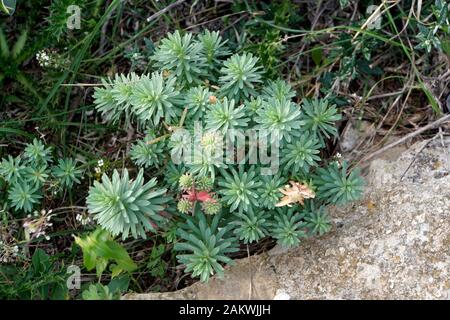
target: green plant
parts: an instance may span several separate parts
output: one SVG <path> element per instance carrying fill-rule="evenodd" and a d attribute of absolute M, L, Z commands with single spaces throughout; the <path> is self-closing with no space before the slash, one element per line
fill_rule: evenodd
<path fill-rule="evenodd" d="M 291 23 L 292 26 L 298 26 L 301 18 L 296 14 L 299 4 L 293 2 L 288 0 L 283 0 L 279 1 L 272 1 L 268 2 L 260 1 L 246 1 L 241 4 L 245 9 L 250 10 L 255 17 L 246 24 L 242 33 L 248 37 L 243 45 L 246 49 L 252 52 L 260 58 L 266 70 L 268 77 L 272 79 L 277 77 L 280 73 L 280 66 L 282 63 L 282 56 L 285 48 L 284 35 L 287 33 L 285 28 L 289 28 Z"/>
<path fill-rule="evenodd" d="M 24 157 L 26 162 L 29 163 L 42 164 L 46 164 L 51 161 L 51 149 L 50 147 L 46 148 L 42 141 L 35 139 L 34 138 L 32 144 L 28 144 L 24 150 L 23 157 Z"/>
<path fill-rule="evenodd" d="M 44 300 L 50 299 L 55 300 L 67 300 L 69 297 L 67 285 L 67 279 L 68 275 L 65 269 L 56 258 L 48 255 L 43 249 L 37 248 L 32 255 L 29 268 L 23 268 L 5 264 L 0 264 L 0 298 L 5 299 Z"/>
<path fill-rule="evenodd" d="M 72 233 L 83 239 L 95 228 L 106 229 L 106 220 L 131 220 L 127 239 L 111 239 L 130 255 L 139 269 L 123 271 L 111 281 L 111 268 L 106 267 L 100 277 L 90 284 L 91 272 L 84 270 L 82 291 L 70 291 L 70 298 L 117 299 L 126 291 L 169 291 L 191 283 L 180 271 L 208 278 L 227 263 L 217 257 L 234 258 L 258 251 L 275 240 L 286 246 L 297 246 L 304 237 L 320 236 L 332 229 L 326 206 L 352 201 L 362 196 L 363 183 L 352 163 L 343 163 L 339 156 L 339 136 L 348 125 L 374 123 L 381 146 L 389 135 L 422 127 L 450 109 L 449 86 L 450 29 L 448 15 L 449 1 L 330 1 L 164 1 L 176 5 L 165 11 L 163 1 L 71 0 L 31 1 L 0 0 L 0 85 L 0 257 L 0 297 L 10 299 L 68 299 L 64 266 L 79 262 L 79 247 L 70 241 Z M 85 198 L 93 181 L 102 184 L 103 173 L 113 180 L 114 170 L 127 170 L 134 179 L 141 168 L 146 182 L 156 179 L 153 187 L 145 194 L 167 189 L 165 193 L 145 201 L 139 187 L 131 188 L 133 179 L 118 197 L 126 199 L 124 207 L 102 203 L 102 212 L 92 213 L 85 209 Z M 180 227 L 189 235 L 194 232 L 185 222 L 191 218 L 196 227 L 203 214 L 210 236 L 196 236 L 191 249 L 173 252 L 175 243 L 191 243 L 178 235 Z M 228 231 L 221 237 L 239 252 L 226 252 L 210 242 L 226 226 Z M 350 151 L 356 162 L 363 156 L 361 147 L 377 147 L 362 144 Z M 146 204 L 168 199 L 149 215 Z M 176 255 L 191 255 L 180 264 L 176 266 Z M 217 27 L 217 31 L 187 32 Z M 217 216 L 218 228 L 208 227 Z M 102 225 L 94 216 L 106 218 Z M 114 258 L 105 263 L 114 268 Z M 430 104 L 436 116 L 427 110 Z M 144 228 L 146 221 L 153 229 Z"/>
<path fill-rule="evenodd" d="M 416 36 L 419 43 L 415 48 L 424 50 L 428 53 L 430 53 L 433 47 L 438 50 L 442 50 L 442 43 L 439 34 L 443 34 L 448 36 L 450 34 L 449 21 L 449 7 L 447 2 L 442 0 L 437 0 L 434 5 L 431 6 L 432 15 L 435 20 L 430 23 L 423 24 L 419 22 L 418 27 L 419 32 Z"/>
<path fill-rule="evenodd" d="M 109 79 L 102 79 L 103 88 L 100 87 L 96 88 L 94 95 L 94 100 L 97 110 L 101 112 L 106 121 L 117 122 L 123 115 L 129 107 L 130 105 L 129 101 L 131 93 L 126 90 L 127 84 L 131 90 L 132 86 L 128 83 L 135 83 L 136 74 L 132 73 L 127 76 L 119 75 L 115 75 L 115 80 Z"/>
<path fill-rule="evenodd" d="M 184 103 L 188 109 L 190 114 L 193 118 L 193 119 L 197 120 L 203 115 L 210 103 L 210 98 L 212 95 L 208 88 L 205 88 L 201 86 L 197 86 L 188 90 L 185 96 Z"/>
<path fill-rule="evenodd" d="M 164 118 L 168 123 L 180 113 L 176 106 L 179 102 L 177 98 L 179 93 L 175 88 L 176 77 L 171 77 L 165 80 L 162 73 L 158 73 L 154 72 L 150 77 L 144 76 L 135 84 L 133 92 L 130 99 L 133 112 L 139 120 L 140 122 L 145 123 L 149 122 L 155 125 L 159 123 L 160 119 Z"/>
<path fill-rule="evenodd" d="M 268 100 L 272 98 L 274 98 L 280 101 L 287 100 L 289 100 L 295 97 L 296 95 L 295 91 L 292 89 L 291 85 L 287 83 L 283 80 L 282 79 L 278 79 L 274 81 L 269 81 L 267 85 L 262 89 L 262 98 L 266 100 Z"/>
<path fill-rule="evenodd" d="M 273 81 L 264 78 L 264 71 L 257 57 L 247 52 L 231 53 L 216 33 L 205 32 L 197 36 L 176 32 L 161 41 L 152 57 L 154 69 L 151 74 L 117 76 L 94 90 L 96 108 L 109 122 L 116 122 L 125 116 L 125 129 L 136 122 L 138 130 L 151 130 L 151 134 L 134 144 L 129 154 L 135 165 L 141 169 L 135 181 L 129 180 L 126 168 L 121 176 L 115 170 L 111 181 L 105 173 L 101 183 L 96 180 L 87 197 L 88 209 L 102 228 L 127 240 L 129 233 L 136 238 L 146 238 L 146 233 L 163 231 L 174 242 L 178 260 L 185 266 L 185 271 L 206 282 L 213 273 L 223 273 L 223 265 L 231 262 L 230 254 L 236 250 L 239 242 L 252 243 L 271 236 L 284 246 L 297 246 L 302 238 L 326 232 L 330 225 L 324 209 L 324 204 L 354 200 L 361 195 L 357 171 L 350 173 L 344 182 L 328 167 L 323 168 L 321 151 L 326 145 L 326 140 L 337 133 L 336 124 L 341 118 L 338 108 L 331 97 L 305 99 L 301 104 L 295 103 L 296 94 L 291 85 L 280 79 Z M 269 136 L 268 151 L 274 157 L 282 157 L 270 164 L 273 175 L 267 175 L 266 160 L 254 149 Z M 315 199 L 317 207 L 304 207 L 305 199 Z M 143 186 L 143 170 L 154 178 Z"/>
<path fill-rule="evenodd" d="M 85 0 L 56 0 L 51 2 L 50 6 L 48 8 L 49 15 L 46 19 L 47 23 L 46 31 L 54 37 L 59 42 L 62 36 L 67 33 L 69 28 L 67 27 L 68 21 L 72 13 L 69 9 L 71 5 L 76 5 L 81 10 L 85 9 Z"/>
<path fill-rule="evenodd" d="M 222 101 L 212 105 L 206 113 L 206 130 L 219 131 L 224 134 L 228 132 L 228 130 L 245 128 L 249 120 L 246 116 L 244 106 L 235 107 L 235 102 L 232 98 L 229 102 L 226 96 Z"/>
<path fill-rule="evenodd" d="M 102 183 L 95 181 L 94 186 L 89 189 L 89 194 L 86 200 L 89 211 L 103 228 L 109 231 L 114 236 L 121 234 L 123 239 L 129 238 L 130 233 L 135 238 L 146 238 L 146 231 L 155 231 L 157 227 L 164 219 L 159 213 L 167 202 L 168 198 L 164 196 L 166 189 L 155 189 L 157 182 L 155 177 L 144 184 L 143 170 L 140 170 L 135 180 L 129 180 L 128 170 L 124 170 L 121 177 L 116 169 L 113 173 L 111 180 L 106 174 L 102 174 Z"/>
<path fill-rule="evenodd" d="M 204 30 L 206 31 L 198 36 L 199 41 L 203 44 L 203 54 L 206 58 L 206 62 L 208 67 L 213 71 L 217 72 L 218 71 L 216 66 L 220 63 L 220 59 L 229 55 L 230 53 L 227 48 L 226 44 L 227 40 L 223 41 L 221 36 L 219 32 L 215 31 L 211 32 L 208 30 Z"/>
<path fill-rule="evenodd" d="M 301 171 L 308 173 L 310 168 L 317 166 L 318 162 L 321 160 L 319 156 L 321 146 L 318 139 L 307 131 L 297 139 L 286 145 L 286 149 L 283 149 L 282 159 L 281 161 L 284 166 L 285 170 L 294 173 Z"/>
<path fill-rule="evenodd" d="M 137 266 L 130 257 L 125 249 L 113 239 L 107 231 L 98 229 L 82 238 L 80 237 L 75 237 L 75 242 L 82 248 L 84 265 L 88 271 L 95 269 L 98 277 L 100 277 L 112 259 L 114 263 L 110 265 L 111 269 L 112 277 L 115 277 L 124 272 L 131 272 L 135 270 Z"/>
<path fill-rule="evenodd" d="M 339 114 L 335 105 L 329 106 L 328 100 L 324 99 L 304 99 L 302 106 L 303 113 L 302 117 L 305 128 L 320 135 L 320 137 L 327 138 L 337 134 L 337 129 L 335 125 L 335 122 L 341 119 L 341 115 Z"/>
<path fill-rule="evenodd" d="M 301 239 L 306 237 L 306 224 L 303 220 L 303 214 L 299 213 L 298 208 L 294 208 L 284 209 L 277 209 L 277 212 L 274 217 L 275 221 L 272 227 L 271 233 L 273 234 L 274 238 L 276 238 L 278 243 L 285 247 L 293 247 L 299 244 Z"/>
<path fill-rule="evenodd" d="M 326 211 L 325 206 L 321 205 L 318 209 L 313 201 L 309 201 L 308 203 L 305 203 L 305 208 L 303 212 L 305 216 L 306 228 L 308 228 L 310 234 L 315 235 L 322 235 L 328 232 L 331 228 L 331 221 Z"/>
<path fill-rule="evenodd" d="M 238 102 L 241 98 L 245 98 L 256 94 L 255 85 L 261 82 L 262 74 L 260 65 L 257 67 L 258 59 L 251 54 L 247 53 L 240 55 L 236 54 L 232 56 L 226 61 L 223 64 L 219 81 L 221 88 L 222 95 L 231 99 L 233 98 Z"/>
<path fill-rule="evenodd" d="M 0 176 L 1 176 L 8 182 L 12 184 L 22 179 L 24 175 L 24 170 L 27 168 L 22 164 L 22 159 L 19 155 L 15 158 L 8 154 L 8 158 L 3 158 L 1 163 L 0 164 Z"/>
<path fill-rule="evenodd" d="M 186 172 L 186 168 L 182 165 L 176 165 L 172 162 L 170 162 L 166 169 L 164 173 L 164 179 L 167 186 L 171 189 L 175 189 L 178 185 L 180 177 Z"/>
<path fill-rule="evenodd" d="M 222 195 L 223 202 L 230 206 L 229 210 L 232 212 L 237 210 L 239 213 L 250 211 L 255 207 L 259 207 L 257 189 L 261 186 L 261 182 L 256 179 L 256 174 L 254 166 L 247 171 L 244 171 L 244 167 L 240 166 L 238 171 L 231 167 L 231 174 L 223 170 L 222 172 L 223 178 L 218 183 L 218 185 L 223 188 L 219 191 Z"/>
<path fill-rule="evenodd" d="M 128 275 L 120 275 L 122 276 L 114 277 L 106 286 L 100 283 L 90 284 L 87 288 L 82 291 L 81 298 L 84 300 L 119 300 L 122 294 L 126 292 L 129 286 L 130 279 Z"/>
<path fill-rule="evenodd" d="M 223 137 L 218 132 L 210 131 L 203 135 L 195 137 L 194 148 L 198 150 L 192 156 L 193 160 L 187 164 L 189 168 L 189 172 L 195 175 L 202 176 L 209 176 L 213 180 L 215 180 L 217 170 L 228 168 L 227 164 L 223 160 L 223 154 L 222 150 L 223 142 Z M 189 153 L 193 150 L 188 149 L 183 151 Z"/>
<path fill-rule="evenodd" d="M 349 173 L 348 170 L 348 164 L 345 160 L 341 165 L 336 162 L 334 162 L 324 168 L 318 168 L 317 172 L 314 176 L 314 183 L 317 187 L 318 194 L 318 198 L 334 204 L 341 204 L 359 199 L 362 195 L 363 189 L 363 181 L 359 174 L 359 170 L 354 170 Z"/>
<path fill-rule="evenodd" d="M 25 171 L 27 182 L 28 182 L 32 185 L 39 187 L 43 187 L 42 186 L 47 180 L 49 176 L 49 171 L 46 164 L 43 165 L 30 167 L 26 167 Z"/>
<path fill-rule="evenodd" d="M 130 152 L 130 156 L 136 165 L 145 168 L 153 166 L 159 167 L 164 149 L 164 142 L 150 143 L 150 142 L 155 139 L 155 135 L 149 132 L 144 139 L 140 140 L 131 148 Z"/>
<path fill-rule="evenodd" d="M 188 33 L 182 36 L 178 30 L 171 34 L 168 34 L 166 38 L 161 41 L 161 45 L 155 50 L 155 54 L 151 57 L 155 62 L 155 67 L 171 71 L 175 76 L 179 78 L 181 82 L 187 85 L 192 83 L 197 84 L 201 83 L 200 78 L 201 76 L 205 76 L 205 68 L 207 68 L 206 59 L 202 42 L 194 39 L 192 34 Z"/>
<path fill-rule="evenodd" d="M 110 291 L 108 287 L 98 283 L 96 284 L 92 284 L 88 286 L 90 287 L 82 292 L 82 296 L 83 300 L 118 300 L 120 296 L 116 295 L 113 295 Z"/>
<path fill-rule="evenodd" d="M 186 252 L 177 256 L 180 262 L 186 266 L 186 272 L 192 272 L 192 277 L 200 277 L 201 281 L 208 281 L 209 277 L 215 273 L 222 277 L 224 269 L 220 263 L 232 264 L 234 262 L 225 254 L 237 251 L 235 238 L 229 235 L 230 231 L 230 226 L 219 226 L 221 215 L 214 215 L 212 220 L 208 223 L 207 219 L 201 212 L 197 212 L 195 217 L 186 217 L 186 222 L 180 225 L 177 232 L 178 236 L 183 240 L 175 244 L 174 250 Z"/>
<path fill-rule="evenodd" d="M 262 207 L 269 209 L 274 209 L 276 204 L 278 203 L 280 198 L 281 198 L 282 194 L 280 190 L 286 183 L 286 179 L 282 177 L 279 174 L 274 176 L 262 176 L 261 183 L 262 183 L 258 190 L 260 197 L 259 201 Z"/>
<path fill-rule="evenodd" d="M 268 235 L 269 235 L 270 221 L 270 216 L 269 212 L 261 211 L 254 213 L 254 211 L 250 211 L 250 212 L 246 214 L 240 213 L 235 213 L 237 219 L 232 223 L 236 226 L 234 231 L 239 238 L 239 240 L 243 240 L 245 244 L 255 242 Z"/>
<path fill-rule="evenodd" d="M 39 189 L 38 185 L 33 186 L 29 184 L 21 182 L 17 182 L 19 183 L 14 184 L 10 190 L 7 198 L 11 201 L 11 205 L 17 210 L 22 210 L 26 213 L 32 211 L 34 205 L 39 202 L 42 197 L 39 193 L 38 189 Z"/>
<path fill-rule="evenodd" d="M 31 93 L 33 98 L 41 99 L 41 97 L 37 90 L 34 82 L 21 68 L 22 64 L 28 59 L 32 57 L 35 54 L 26 49 L 29 42 L 29 30 L 26 26 L 18 37 L 16 42 L 12 45 L 9 44 L 6 37 L 2 26 L 0 26 L 0 84 L 6 79 L 12 79 L 22 86 L 26 91 Z M 9 10 L 10 14 L 13 11 Z M 0 8 L 2 8 L 1 4 Z"/>
<path fill-rule="evenodd" d="M 52 175 L 61 182 L 64 187 L 71 188 L 73 185 L 75 183 L 79 184 L 83 173 L 81 169 L 77 168 L 75 161 L 72 159 L 59 159 L 57 165 L 53 167 L 52 171 Z"/>
<path fill-rule="evenodd" d="M 167 267 L 167 263 L 162 259 L 162 257 L 166 251 L 165 245 L 162 244 L 158 245 L 154 245 L 149 256 L 148 261 L 146 266 L 150 273 L 153 277 L 163 277 L 165 273 Z"/>
<path fill-rule="evenodd" d="M 41 200 L 48 198 L 58 197 L 58 191 L 69 190 L 73 187 L 74 183 L 80 183 L 83 172 L 80 168 L 75 165 L 75 161 L 71 158 L 63 159 L 58 159 L 57 164 L 53 165 L 54 159 L 52 155 L 52 149 L 45 146 L 43 142 L 37 139 L 33 139 L 33 142 L 26 144 L 23 152 L 14 158 L 9 154 L 7 158 L 3 158 L 0 163 L 0 180 L 7 181 L 6 189 L 8 196 L 7 208 L 11 207 L 17 212 L 29 213 L 41 203 Z"/>
<path fill-rule="evenodd" d="M 293 137 L 299 135 L 301 127 L 304 123 L 300 118 L 301 116 L 300 108 L 293 101 L 286 99 L 280 100 L 273 98 L 263 102 L 262 107 L 257 111 L 257 115 L 254 119 L 259 125 L 256 127 L 261 130 L 263 134 L 270 137 L 272 142 L 278 142 L 282 141 L 286 142 L 290 142 Z"/>

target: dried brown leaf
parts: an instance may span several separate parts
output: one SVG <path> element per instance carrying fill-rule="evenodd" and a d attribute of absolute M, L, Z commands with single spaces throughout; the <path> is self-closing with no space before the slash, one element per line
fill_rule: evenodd
<path fill-rule="evenodd" d="M 290 181 L 291 186 L 287 185 L 279 191 L 285 195 L 280 202 L 275 205 L 276 207 L 289 206 L 296 203 L 303 205 L 305 199 L 310 199 L 315 197 L 314 191 L 310 189 L 309 185 L 299 183 L 294 181 Z"/>

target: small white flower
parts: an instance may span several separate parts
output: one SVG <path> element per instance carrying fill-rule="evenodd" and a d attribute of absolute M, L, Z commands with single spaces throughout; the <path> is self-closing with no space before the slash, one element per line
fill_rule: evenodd
<path fill-rule="evenodd" d="M 104 163 L 103 159 L 99 159 L 101 160 L 98 160 L 98 167 L 102 167 L 104 164 Z"/>

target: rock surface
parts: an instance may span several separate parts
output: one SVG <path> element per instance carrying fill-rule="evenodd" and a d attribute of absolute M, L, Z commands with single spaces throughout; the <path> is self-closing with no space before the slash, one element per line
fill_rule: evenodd
<path fill-rule="evenodd" d="M 450 299 L 450 139 L 444 148 L 437 139 L 429 143 L 420 141 L 401 154 L 398 159 L 378 159 L 373 161 L 369 170 L 365 200 L 347 207 L 328 209 L 334 221 L 333 230 L 325 236 L 304 241 L 298 248 L 286 251 L 276 247 L 267 253 L 237 261 L 236 265 L 228 269 L 224 279 L 213 278 L 208 284 L 197 283 L 180 291 L 170 293 L 128 294 L 123 299 Z"/>

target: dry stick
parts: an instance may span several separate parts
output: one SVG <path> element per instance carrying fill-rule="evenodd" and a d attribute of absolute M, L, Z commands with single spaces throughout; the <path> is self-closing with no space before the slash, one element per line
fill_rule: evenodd
<path fill-rule="evenodd" d="M 243 18 L 249 12 L 245 11 L 242 11 L 238 12 L 222 16 L 209 20 L 193 25 L 186 27 L 185 30 L 189 30 L 215 21 L 218 20 L 225 18 L 225 17 L 228 18 L 232 16 L 243 14 L 245 14 L 241 17 L 237 19 L 239 19 Z M 228 26 L 224 29 L 223 28 L 222 32 L 229 28 L 232 25 Z M 235 24 L 238 20 L 232 23 Z"/>
<path fill-rule="evenodd" d="M 403 94 L 406 90 L 406 87 L 403 88 L 405 89 L 398 91 L 394 92 L 390 92 L 382 94 L 369 96 L 366 100 L 367 101 L 369 101 L 377 99 L 385 98 L 399 95 Z"/>
<path fill-rule="evenodd" d="M 249 282 L 249 300 L 252 300 L 253 286 L 253 275 L 251 259 L 249 249 L 248 243 L 247 245 L 247 252 L 249 264 L 250 284 Z"/>
<path fill-rule="evenodd" d="M 383 118 L 379 124 L 378 123 L 377 130 L 379 130 L 380 129 L 394 107 L 399 102 L 402 97 L 402 95 L 398 95 L 395 99 L 393 103 L 389 108 L 385 114 Z M 407 81 L 407 85 L 405 88 L 404 86 L 403 91 L 405 91 L 407 86 L 410 89 L 408 89 L 407 97 L 402 105 L 402 111 L 404 107 L 412 90 L 412 88 L 410 84 L 412 82 L 412 78 L 414 76 L 411 76 L 411 78 Z M 401 113 L 400 111 L 399 116 L 400 118 Z M 398 121 L 397 119 L 396 123 Z"/>
<path fill-rule="evenodd" d="M 445 123 L 449 121 L 450 121 L 450 114 L 449 114 L 445 116 L 444 116 L 437 120 L 423 127 L 422 127 L 411 133 L 410 133 L 396 141 L 389 144 L 376 151 L 362 159 L 358 162 L 360 163 L 364 161 L 367 161 L 391 148 L 403 143 L 409 139 L 414 137 L 428 130 L 432 129 Z"/>
<path fill-rule="evenodd" d="M 407 82 L 407 84 L 403 89 L 402 91 L 406 90 L 407 86 L 409 89 L 407 95 L 401 107 L 401 109 L 397 117 L 393 126 L 389 129 L 387 133 L 383 138 L 375 147 L 384 143 L 385 140 L 387 139 L 391 132 L 397 124 L 400 119 L 401 116 L 412 90 L 410 83 L 413 79 L 411 77 Z M 400 100 L 402 96 L 400 94 L 399 97 L 398 95 L 391 106 L 390 106 L 385 115 L 381 121 L 376 128 L 377 131 L 380 130 L 384 122 L 390 113 L 390 112 L 393 108 Z M 358 165 L 363 161 L 366 159 L 364 158 L 357 162 Z"/>
<path fill-rule="evenodd" d="M 148 17 L 146 21 L 149 22 L 157 18 L 165 13 L 174 7 L 179 5 L 186 1 L 187 0 L 179 0 L 169 5 L 163 9 L 159 11 L 152 15 L 153 16 Z"/>
<path fill-rule="evenodd" d="M 149 145 L 151 145 L 156 143 L 168 137 L 170 137 L 175 130 L 175 129 L 182 128 L 187 114 L 188 109 L 186 107 L 183 112 L 181 117 L 179 125 L 171 130 L 172 131 L 161 136 L 151 140 L 146 143 Z"/>
<path fill-rule="evenodd" d="M 95 87 L 103 85 L 101 84 L 84 83 L 76 83 L 72 84 L 61 84 L 61 86 L 68 87 Z"/>
<path fill-rule="evenodd" d="M 400 37 L 402 33 L 406 30 L 408 26 L 410 21 L 411 21 L 411 18 L 414 14 L 414 9 L 415 1 L 413 0 L 409 12 L 408 16 L 405 23 L 404 24 L 402 29 L 396 34 L 389 39 L 390 40 L 392 41 L 393 40 Z M 420 0 L 419 1 L 420 3 Z"/>
<path fill-rule="evenodd" d="M 444 137 L 443 134 L 442 127 L 439 127 L 439 131 L 438 136 L 439 134 L 441 144 L 444 149 L 445 147 Z"/>
<path fill-rule="evenodd" d="M 422 153 L 422 152 L 429 144 L 432 141 L 440 134 L 438 132 L 438 134 L 434 136 L 434 137 L 430 139 L 425 143 L 423 145 L 419 150 L 414 156 L 413 159 L 408 166 L 401 176 L 400 178 L 400 182 L 402 180 L 413 164 L 416 160 L 417 156 Z"/>
<path fill-rule="evenodd" d="M 416 19 L 420 21 L 420 18 L 422 6 L 422 0 L 418 0 L 417 7 Z"/>
<path fill-rule="evenodd" d="M 315 31 L 314 30 L 321 14 L 325 9 L 324 7 L 322 10 L 322 1 L 320 0 L 318 3 L 315 15 L 314 16 L 311 26 L 311 31 Z M 298 51 L 300 54 L 298 54 L 294 65 L 297 65 L 300 59 L 300 55 L 304 50 L 307 44 L 306 40 Z M 289 78 L 288 80 L 290 81 L 290 74 L 291 74 L 290 72 L 288 76 Z M 286 40 L 287 42 L 287 38 L 285 38 Z"/>

